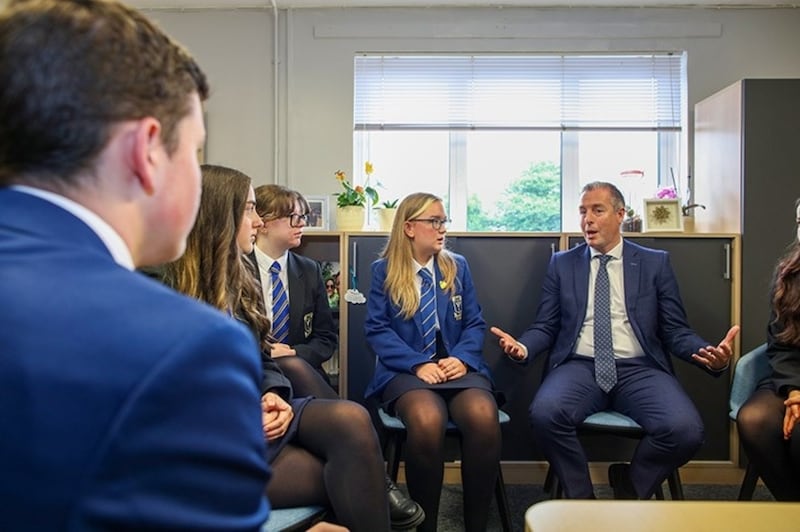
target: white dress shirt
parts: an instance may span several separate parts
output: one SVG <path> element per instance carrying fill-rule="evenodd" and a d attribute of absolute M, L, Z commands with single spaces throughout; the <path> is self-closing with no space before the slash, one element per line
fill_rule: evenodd
<path fill-rule="evenodd" d="M 425 269 L 430 273 L 433 285 L 434 295 L 434 308 L 436 308 L 437 299 L 436 294 L 436 278 L 434 264 L 434 259 L 433 257 L 423 266 L 419 265 L 415 259 L 413 262 L 415 270 L 415 282 L 421 297 L 422 283 L 419 274 L 419 270 Z M 438 317 L 438 310 L 435 314 L 435 326 L 438 331 L 440 328 Z"/>
<path fill-rule="evenodd" d="M 607 264 L 610 287 L 612 338 L 615 358 L 631 358 L 645 355 L 643 350 L 635 335 L 628 318 L 625 304 L 624 273 L 622 257 L 623 243 L 622 238 L 617 245 L 606 254 L 613 257 Z M 595 258 L 602 254 L 590 247 L 591 256 L 590 265 L 590 274 L 586 314 L 575 349 L 576 354 L 594 357 L 594 296 L 595 286 L 600 260 Z"/>
<path fill-rule="evenodd" d="M 254 249 L 259 271 L 260 278 L 266 310 L 267 316 L 271 322 L 273 321 L 272 300 L 272 276 L 270 270 L 273 263 L 277 261 L 281 268 L 279 277 L 287 293 L 287 300 L 289 297 L 289 290 L 287 266 L 288 262 L 288 251 L 284 253 L 281 257 L 275 259 L 268 256 L 256 246 Z M 289 303 L 291 308 L 291 301 Z"/>

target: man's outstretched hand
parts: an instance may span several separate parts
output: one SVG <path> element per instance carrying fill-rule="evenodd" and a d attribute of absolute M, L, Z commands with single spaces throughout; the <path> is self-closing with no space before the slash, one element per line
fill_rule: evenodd
<path fill-rule="evenodd" d="M 506 355 L 513 359 L 518 361 L 523 360 L 527 357 L 527 354 L 514 337 L 507 333 L 497 327 L 492 326 L 489 331 L 497 336 L 498 336 L 500 346 Z"/>
<path fill-rule="evenodd" d="M 735 324 L 728 332 L 723 340 L 716 347 L 710 346 L 700 349 L 698 353 L 692 354 L 692 359 L 713 371 L 719 371 L 725 369 L 728 365 L 732 356 L 733 350 L 733 341 L 741 328 Z"/>

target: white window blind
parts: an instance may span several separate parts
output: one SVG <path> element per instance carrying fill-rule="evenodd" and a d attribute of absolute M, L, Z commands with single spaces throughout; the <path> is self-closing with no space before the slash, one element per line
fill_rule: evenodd
<path fill-rule="evenodd" d="M 540 55 L 532 56 L 444 55 L 440 56 L 384 55 L 364 55 L 355 57 L 355 83 L 354 126 L 356 130 L 450 129 L 601 130 L 625 130 L 678 131 L 681 126 L 682 95 L 681 84 L 684 62 L 680 53 L 637 55 Z"/>

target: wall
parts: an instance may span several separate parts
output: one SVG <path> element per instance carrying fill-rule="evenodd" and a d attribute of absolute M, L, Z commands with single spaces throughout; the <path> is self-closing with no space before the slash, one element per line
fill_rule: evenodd
<path fill-rule="evenodd" d="M 609 52 L 666 50 L 688 50 L 688 108 L 690 124 L 695 103 L 741 78 L 776 77 L 800 77 L 800 9 L 520 8 L 440 8 L 416 9 L 364 8 L 348 8 L 281 10 L 279 24 L 279 143 L 277 153 L 278 181 L 313 195 L 337 192 L 333 171 L 352 168 L 353 55 L 358 52 L 428 51 L 489 52 Z M 149 11 L 166 29 L 195 53 L 208 73 L 215 93 L 208 105 L 209 137 L 208 161 L 236 165 L 253 176 L 257 184 L 272 182 L 276 161 L 273 153 L 272 12 L 264 10 L 202 11 Z M 691 144 L 684 160 L 692 161 Z"/>

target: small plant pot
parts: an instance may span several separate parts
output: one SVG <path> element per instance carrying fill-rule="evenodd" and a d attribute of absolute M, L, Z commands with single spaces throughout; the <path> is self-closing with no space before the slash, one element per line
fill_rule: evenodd
<path fill-rule="evenodd" d="M 365 222 L 365 208 L 362 206 L 337 207 L 336 217 L 337 229 L 341 231 L 358 231 L 362 230 Z"/>
<path fill-rule="evenodd" d="M 379 230 L 382 231 L 391 232 L 394 220 L 397 210 L 396 208 L 382 208 L 380 209 L 376 209 L 379 226 Z"/>
<path fill-rule="evenodd" d="M 631 218 L 626 218 L 623 222 L 621 228 L 622 232 L 630 233 L 633 232 L 642 232 L 642 220 L 639 216 L 635 216 Z"/>

